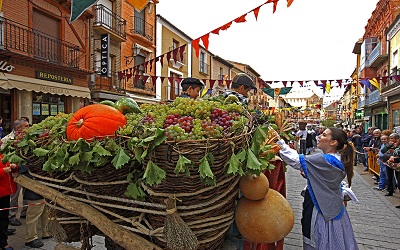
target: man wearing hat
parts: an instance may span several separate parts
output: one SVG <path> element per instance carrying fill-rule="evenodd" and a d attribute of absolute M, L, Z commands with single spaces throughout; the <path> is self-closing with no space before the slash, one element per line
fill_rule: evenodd
<path fill-rule="evenodd" d="M 199 93 L 204 86 L 204 85 L 200 80 L 196 78 L 188 77 L 189 78 L 185 78 L 181 83 L 182 93 L 179 97 L 196 99 L 199 95 Z"/>
<path fill-rule="evenodd" d="M 229 95 L 234 95 L 238 98 L 240 102 L 247 105 L 248 103 L 248 92 L 253 89 L 257 89 L 256 88 L 253 81 L 252 80 L 247 74 L 243 73 L 238 73 L 232 80 L 231 89 L 224 92 L 223 95 L 226 99 Z"/>

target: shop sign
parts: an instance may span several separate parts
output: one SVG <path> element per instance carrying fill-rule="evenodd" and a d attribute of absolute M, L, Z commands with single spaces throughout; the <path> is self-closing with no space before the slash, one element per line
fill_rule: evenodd
<path fill-rule="evenodd" d="M 11 72 L 15 67 L 11 65 L 7 65 L 7 62 L 1 61 L 0 62 L 0 71 L 2 71 Z"/>
<path fill-rule="evenodd" d="M 67 89 L 54 87 L 44 86 L 40 86 L 40 87 L 39 91 L 42 92 L 50 93 L 54 94 L 63 95 L 69 95 L 69 91 Z"/>
<path fill-rule="evenodd" d="M 52 73 L 49 73 L 37 70 L 36 73 L 36 78 L 46 80 L 63 83 L 70 84 L 74 83 L 73 82 L 73 79 L 70 77 L 60 75 Z"/>
<path fill-rule="evenodd" d="M 41 104 L 39 103 L 33 103 L 33 110 L 32 108 L 33 112 L 32 115 L 39 115 L 41 114 L 40 110 L 41 112 Z"/>
<path fill-rule="evenodd" d="M 57 109 L 58 105 L 56 103 L 55 105 L 51 104 L 50 107 L 50 115 L 54 116 L 57 115 Z"/>
<path fill-rule="evenodd" d="M 42 108 L 42 115 L 47 116 L 49 115 L 49 104 L 41 104 Z"/>
<path fill-rule="evenodd" d="M 110 49 L 109 51 L 110 45 L 110 34 L 108 33 L 106 34 L 101 34 L 101 59 L 100 64 L 101 62 L 100 71 L 100 75 L 103 76 L 108 77 L 109 73 L 109 65 Z"/>

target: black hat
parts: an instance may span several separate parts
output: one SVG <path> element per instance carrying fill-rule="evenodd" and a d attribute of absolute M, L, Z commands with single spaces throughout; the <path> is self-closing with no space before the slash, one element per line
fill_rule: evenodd
<path fill-rule="evenodd" d="M 254 83 L 251 78 L 247 75 L 243 73 L 239 73 L 241 74 L 237 74 L 232 80 L 232 83 L 235 83 L 241 85 L 247 86 L 251 88 L 252 89 L 257 89 L 254 84 Z"/>
<path fill-rule="evenodd" d="M 181 83 L 181 86 L 185 85 L 183 84 L 193 85 L 197 85 L 203 87 L 204 87 L 204 85 L 200 80 L 196 78 L 188 77 L 189 78 L 185 78 Z"/>

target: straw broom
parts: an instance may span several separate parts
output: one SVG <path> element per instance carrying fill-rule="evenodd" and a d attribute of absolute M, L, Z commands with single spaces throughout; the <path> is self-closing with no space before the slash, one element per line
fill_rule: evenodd
<path fill-rule="evenodd" d="M 172 250 L 193 250 L 197 249 L 198 245 L 198 241 L 195 235 L 186 223 L 182 219 L 177 212 L 176 203 L 176 196 L 172 196 L 165 200 L 167 213 L 165 221 L 164 230 L 164 237 L 166 241 L 168 248 Z"/>
<path fill-rule="evenodd" d="M 67 237 L 68 237 L 65 230 L 64 229 L 60 224 L 57 219 L 56 214 L 55 208 L 56 206 L 56 202 L 57 196 L 54 202 L 54 206 L 53 208 L 49 208 L 49 221 L 46 227 L 48 231 L 56 242 L 60 243 L 66 241 Z"/>

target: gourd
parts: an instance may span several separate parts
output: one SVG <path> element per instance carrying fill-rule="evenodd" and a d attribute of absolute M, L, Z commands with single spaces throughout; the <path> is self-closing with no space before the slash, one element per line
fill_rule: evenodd
<path fill-rule="evenodd" d="M 262 173 L 258 176 L 253 174 L 245 175 L 240 178 L 239 185 L 240 190 L 242 195 L 246 197 L 247 199 L 252 200 L 258 200 L 262 199 L 267 195 L 269 188 L 269 182 L 266 176 Z"/>
<path fill-rule="evenodd" d="M 109 105 L 107 106 L 115 107 L 115 103 L 112 101 L 108 100 L 104 100 L 100 102 L 100 104 Z"/>
<path fill-rule="evenodd" d="M 115 102 L 114 107 L 124 114 L 131 113 L 142 113 L 142 112 L 139 107 L 135 100 L 131 99 L 133 98 L 123 97 Z"/>
<path fill-rule="evenodd" d="M 250 200 L 243 196 L 240 199 L 236 207 L 235 214 L 235 219 L 237 227 L 242 236 L 251 242 L 262 243 L 273 243 L 282 239 L 290 233 L 294 225 L 294 213 L 288 201 L 278 192 L 270 188 L 265 198 L 256 201 Z"/>
<path fill-rule="evenodd" d="M 103 138 L 107 136 L 112 137 L 114 136 L 116 130 L 125 125 L 127 121 L 126 117 L 119 111 L 113 107 L 101 104 L 93 104 L 80 109 L 73 115 L 73 116 L 68 123 L 66 131 L 66 135 L 68 140 L 78 140 L 80 137 L 86 140 L 90 140 L 96 137 Z"/>

